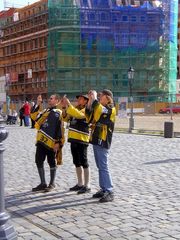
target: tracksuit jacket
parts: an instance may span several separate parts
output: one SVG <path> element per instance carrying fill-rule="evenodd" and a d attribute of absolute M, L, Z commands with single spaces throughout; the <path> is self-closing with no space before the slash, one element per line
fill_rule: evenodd
<path fill-rule="evenodd" d="M 96 99 L 92 104 L 91 108 L 86 108 L 85 112 L 88 123 L 91 123 L 91 131 L 90 142 L 94 145 L 98 145 L 104 148 L 109 149 L 111 145 L 112 140 L 112 136 L 114 129 L 115 120 L 116 114 L 116 110 L 113 104 L 111 104 L 104 106 L 100 104 Z"/>
<path fill-rule="evenodd" d="M 87 121 L 86 123 L 85 111 L 85 107 L 81 108 L 80 106 L 74 107 L 74 106 L 70 104 L 67 109 L 66 112 L 67 116 L 63 116 L 63 120 L 70 123 L 69 127 L 68 136 L 68 142 L 75 142 L 83 144 L 89 144 L 89 127 Z"/>

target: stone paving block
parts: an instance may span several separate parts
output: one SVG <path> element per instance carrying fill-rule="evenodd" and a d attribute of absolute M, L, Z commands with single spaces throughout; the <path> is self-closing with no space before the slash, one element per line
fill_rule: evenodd
<path fill-rule="evenodd" d="M 74 237 L 69 237 L 68 240 L 79 240 L 79 238 L 77 237 L 72 236 Z M 64 240 L 66 239 L 61 239 Z"/>
<path fill-rule="evenodd" d="M 171 237 L 167 236 L 167 237 L 162 238 L 162 240 L 179 240 L 175 237 Z"/>
<path fill-rule="evenodd" d="M 63 231 L 59 230 L 59 232 L 58 232 L 61 238 L 64 239 L 68 239 L 73 237 L 75 235 L 68 232 L 66 232 L 62 230 Z"/>
<path fill-rule="evenodd" d="M 99 236 L 103 235 L 104 234 L 109 234 L 107 233 L 109 232 L 104 229 L 100 227 L 99 228 L 91 230 L 91 232 L 89 229 L 88 234 L 90 235 L 95 234 Z"/>
<path fill-rule="evenodd" d="M 106 235 L 101 235 L 99 236 L 101 240 L 102 239 L 111 240 L 115 238 L 109 234 L 104 234 Z M 120 236 L 119 235 L 119 237 L 120 237 Z"/>
<path fill-rule="evenodd" d="M 180 143 L 179 139 L 166 139 L 162 137 L 147 136 L 115 133 L 110 154 L 110 159 L 109 164 L 115 188 L 115 201 L 111 203 L 99 204 L 98 201 L 91 198 L 92 194 L 98 189 L 98 172 L 96 168 L 91 144 L 88 148 L 88 156 L 92 174 L 92 193 L 87 195 L 79 196 L 75 193 L 68 192 L 69 187 L 73 185 L 76 180 L 69 143 L 65 143 L 64 154 L 64 165 L 58 168 L 57 175 L 57 187 L 54 192 L 46 194 L 32 194 L 31 188 L 40 182 L 34 161 L 35 149 L 35 132 L 30 129 L 13 126 L 9 128 L 11 139 L 9 136 L 4 143 L 6 147 L 4 154 L 5 161 L 6 195 L 7 209 L 11 215 L 11 221 L 19 235 L 19 239 L 31 238 L 34 240 L 49 240 L 56 239 L 73 240 L 79 239 L 84 240 L 92 239 L 103 240 L 113 239 L 124 240 L 141 240 L 174 239 L 175 234 L 177 240 L 180 234 L 178 226 L 180 221 L 179 211 L 180 209 L 180 184 L 179 186 L 180 174 L 179 168 L 180 156 L 179 151 L 180 147 Z M 46 179 L 49 180 L 49 165 L 45 162 Z M 19 181 L 17 187 L 17 176 Z M 28 234 L 23 237 L 23 233 Z M 16 138 L 16 147 L 14 144 Z"/>
<path fill-rule="evenodd" d="M 100 240 L 100 237 L 96 235 L 90 235 L 92 236 L 86 236 L 85 238 L 83 237 L 82 236 L 82 240 Z"/>

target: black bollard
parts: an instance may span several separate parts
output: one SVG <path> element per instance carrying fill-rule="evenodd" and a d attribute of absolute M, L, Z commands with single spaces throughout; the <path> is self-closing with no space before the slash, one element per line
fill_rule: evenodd
<path fill-rule="evenodd" d="M 13 227 L 8 221 L 10 217 L 8 213 L 5 212 L 5 208 L 4 189 L 4 176 L 3 159 L 3 153 L 5 149 L 2 142 L 6 139 L 8 135 L 8 130 L 7 132 L 3 124 L 4 122 L 3 118 L 0 115 L 0 240 L 15 240 L 17 239 L 17 235 Z"/>

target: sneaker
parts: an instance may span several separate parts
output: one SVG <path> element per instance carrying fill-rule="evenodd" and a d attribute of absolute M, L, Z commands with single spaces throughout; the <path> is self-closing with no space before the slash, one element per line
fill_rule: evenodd
<path fill-rule="evenodd" d="M 77 194 L 81 194 L 88 193 L 92 190 L 91 189 L 85 186 L 81 187 L 81 188 L 77 193 Z"/>
<path fill-rule="evenodd" d="M 32 192 L 42 191 L 46 189 L 47 188 L 47 184 L 40 184 L 36 187 L 32 188 Z"/>
<path fill-rule="evenodd" d="M 105 192 L 101 189 L 99 191 L 92 195 L 94 196 L 91 197 L 96 198 L 102 198 L 103 197 Z"/>
<path fill-rule="evenodd" d="M 79 186 L 78 184 L 73 187 L 68 190 L 72 191 L 78 191 L 84 186 Z"/>
<path fill-rule="evenodd" d="M 44 192 L 48 192 L 52 191 L 55 187 L 55 185 L 53 184 L 49 184 L 49 186 L 47 186 L 45 190 L 44 191 Z"/>
<path fill-rule="evenodd" d="M 103 196 L 99 201 L 100 203 L 111 202 L 114 200 L 114 193 L 112 192 L 105 192 Z"/>

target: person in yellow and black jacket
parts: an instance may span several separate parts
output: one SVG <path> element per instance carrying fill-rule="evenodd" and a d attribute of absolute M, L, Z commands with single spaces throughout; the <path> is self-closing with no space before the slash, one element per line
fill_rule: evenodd
<path fill-rule="evenodd" d="M 34 112 L 36 117 L 36 113 L 42 111 L 42 97 L 40 93 L 37 98 L 37 102 L 35 103 L 34 104 L 31 108 L 30 114 L 31 122 L 31 128 L 35 128 L 35 122 L 31 116 L 33 116 L 33 114 Z"/>
<path fill-rule="evenodd" d="M 77 194 L 81 194 L 90 192 L 90 170 L 87 157 L 87 150 L 89 142 L 89 127 L 86 121 L 85 112 L 85 107 L 88 101 L 88 96 L 83 94 L 78 94 L 80 95 L 76 96 L 77 100 L 77 106 L 75 107 L 72 105 L 67 97 L 64 97 L 61 102 L 62 108 L 63 106 L 63 111 L 62 115 L 64 121 L 69 122 L 68 138 L 68 142 L 72 143 L 71 144 L 71 151 L 73 159 L 73 162 L 76 168 L 77 181 L 76 185 L 70 188 L 70 191 L 77 191 Z"/>
<path fill-rule="evenodd" d="M 91 132 L 90 141 L 93 145 L 94 156 L 99 173 L 99 182 L 100 190 L 92 196 L 94 198 L 100 198 L 99 202 L 109 202 L 114 200 L 113 184 L 110 173 L 108 167 L 108 155 L 109 149 L 111 145 L 114 128 L 115 119 L 116 115 L 116 110 L 113 103 L 113 95 L 111 91 L 105 88 L 100 94 L 100 98 L 98 102 L 97 97 L 97 92 L 94 90 L 89 91 L 88 95 L 89 99 L 85 112 L 88 122 L 91 123 Z"/>
<path fill-rule="evenodd" d="M 62 143 L 63 136 L 62 129 L 62 122 L 61 120 L 62 114 L 61 110 L 56 107 L 59 103 L 59 96 L 56 94 L 54 94 L 49 97 L 48 104 L 50 106 L 41 113 L 40 114 L 37 110 L 37 113 L 34 112 L 31 116 L 35 121 L 35 128 L 38 130 L 37 135 L 36 149 L 35 160 L 38 171 L 40 178 L 40 184 L 36 187 L 32 188 L 32 191 L 35 192 L 45 190 L 45 192 L 51 191 L 55 186 L 56 164 L 56 154 L 58 150 Z M 47 156 L 47 160 L 50 167 L 50 181 L 48 187 L 45 179 L 44 162 Z"/>

